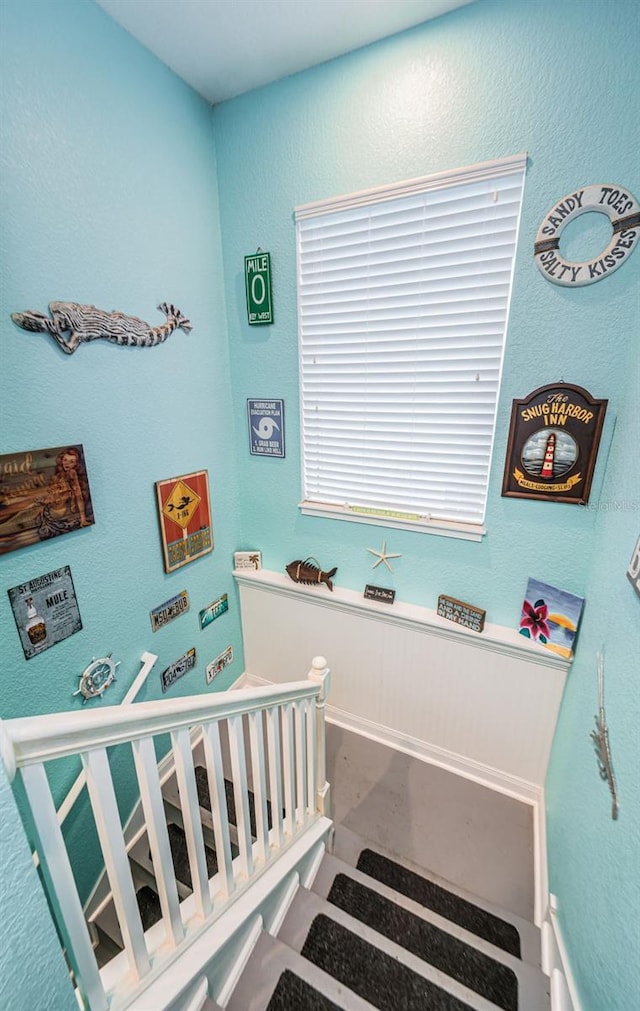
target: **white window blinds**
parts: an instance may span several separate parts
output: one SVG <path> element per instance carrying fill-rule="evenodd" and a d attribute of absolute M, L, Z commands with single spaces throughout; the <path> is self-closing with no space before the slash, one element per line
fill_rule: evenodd
<path fill-rule="evenodd" d="M 481 536 L 527 154 L 296 209 L 298 296 L 304 511 L 399 525 Z"/>

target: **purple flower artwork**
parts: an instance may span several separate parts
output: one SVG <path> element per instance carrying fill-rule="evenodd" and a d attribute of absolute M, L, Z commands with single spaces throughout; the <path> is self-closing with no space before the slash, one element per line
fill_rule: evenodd
<path fill-rule="evenodd" d="M 572 658 L 573 648 L 584 603 L 584 599 L 568 592 L 530 578 L 527 585 L 526 595 L 522 607 L 519 629 L 520 634 L 565 658 Z"/>

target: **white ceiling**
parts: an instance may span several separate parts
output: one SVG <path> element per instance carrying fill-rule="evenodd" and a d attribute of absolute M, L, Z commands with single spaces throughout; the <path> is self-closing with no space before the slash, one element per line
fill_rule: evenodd
<path fill-rule="evenodd" d="M 475 0 L 97 0 L 100 6 L 132 35 L 210 102 L 214 104 L 336 57 L 470 3 Z"/>

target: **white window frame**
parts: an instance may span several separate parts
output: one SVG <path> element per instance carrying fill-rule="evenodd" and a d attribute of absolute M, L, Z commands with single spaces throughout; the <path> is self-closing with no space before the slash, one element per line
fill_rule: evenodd
<path fill-rule="evenodd" d="M 425 177 L 335 198 L 306 204 L 295 207 L 297 265 L 298 323 L 300 382 L 300 417 L 302 473 L 303 489 L 299 509 L 303 514 L 378 526 L 393 527 L 478 541 L 485 535 L 484 521 L 495 430 L 495 420 L 505 349 L 518 242 L 527 159 L 527 153 Z M 318 411 L 330 410 L 334 404 L 346 404 L 349 387 L 357 389 L 354 402 L 364 395 L 363 386 L 359 387 L 354 370 L 345 381 L 343 364 L 345 352 L 351 356 L 350 366 L 362 375 L 362 366 L 356 363 L 367 357 L 368 367 L 377 368 L 377 390 L 384 381 L 380 377 L 389 363 L 411 373 L 416 354 L 419 367 L 413 374 L 422 376 L 426 386 L 433 385 L 434 377 L 447 382 L 463 392 L 450 393 L 449 407 L 459 413 L 462 402 L 462 415 L 468 419 L 472 413 L 474 392 L 468 372 L 477 368 L 472 377 L 483 383 L 482 394 L 489 403 L 481 408 L 482 417 L 478 414 L 476 424 L 484 430 L 481 437 L 482 467 L 476 468 L 475 461 L 469 462 L 470 447 L 456 448 L 454 437 L 449 444 L 446 430 L 438 436 L 436 448 L 426 437 L 422 444 L 426 453 L 434 452 L 445 471 L 445 480 L 451 477 L 451 485 L 456 483 L 455 465 L 464 471 L 465 490 L 462 494 L 467 496 L 468 503 L 464 509 L 460 508 L 458 518 L 452 515 L 457 511 L 449 485 L 450 505 L 439 514 L 438 506 L 432 510 L 396 508 L 389 502 L 389 509 L 380 501 L 350 502 L 335 494 L 317 495 L 313 494 L 313 481 L 310 476 L 313 465 L 317 466 L 319 461 L 323 467 L 325 488 L 331 483 L 332 452 L 341 455 L 343 448 L 339 422 L 335 428 L 328 453 L 322 446 L 323 429 L 317 429 Z M 393 251 L 390 257 L 400 264 L 414 263 L 427 279 L 421 282 L 419 296 L 414 285 L 410 289 L 408 309 L 400 304 L 402 284 L 386 285 L 387 295 L 373 287 L 369 272 L 369 255 L 375 260 L 375 277 L 388 281 L 387 268 L 380 274 L 380 247 L 375 245 L 377 238 L 375 217 L 384 213 L 386 222 L 389 210 L 392 215 L 408 204 L 417 205 L 424 203 L 419 212 L 423 215 L 423 244 L 429 246 L 429 233 L 437 234 L 433 223 L 437 212 L 440 224 L 444 219 L 447 234 L 452 236 L 454 227 L 472 217 L 471 229 L 480 229 L 479 250 L 473 255 L 478 258 L 469 271 L 479 279 L 474 282 L 465 279 L 467 248 L 460 258 L 460 267 L 454 257 L 453 279 L 430 287 L 429 272 L 439 268 L 443 255 L 437 246 L 435 254 L 417 253 L 413 259 L 403 259 L 402 248 Z M 453 306 L 464 312 L 465 326 L 471 326 L 472 338 L 449 338 L 450 331 L 443 325 L 434 336 L 447 350 L 442 354 L 445 364 L 434 369 L 432 353 L 429 349 L 429 335 L 419 340 L 423 320 L 429 320 L 429 304 L 436 306 L 432 311 Z M 383 352 L 386 358 L 380 357 L 380 351 L 369 342 L 370 350 L 366 350 L 369 330 L 367 320 L 375 317 L 375 312 L 385 298 L 389 299 L 380 310 L 386 320 L 395 310 L 402 329 L 398 338 L 404 345 L 402 364 L 392 356 L 398 353 L 393 350 Z M 364 267 L 362 258 L 358 258 L 355 279 L 350 279 L 348 268 L 344 275 L 350 291 L 345 295 L 342 274 L 336 272 L 335 250 L 343 253 L 341 236 L 352 229 L 352 217 L 359 234 L 345 237 L 356 242 L 360 251 L 369 241 L 361 242 L 363 228 L 373 229 L 374 241 Z M 511 249 L 509 268 L 499 268 L 500 281 L 494 285 L 485 280 L 479 281 L 485 261 L 490 267 L 491 237 L 493 225 L 497 232 L 502 212 L 509 223 L 509 241 L 500 246 L 500 259 L 507 261 L 503 248 Z M 440 402 L 441 394 L 420 392 L 420 397 L 414 395 L 413 401 L 419 404 L 411 424 L 422 425 L 424 409 L 429 410 L 430 396 L 432 403 Z M 431 492 L 434 501 L 438 498 L 437 482 L 428 474 L 437 470 L 432 463 L 424 463 L 423 476 L 417 479 L 417 484 L 423 482 L 428 496 Z M 352 313 L 356 303 L 370 305 L 373 315 L 359 316 L 352 326 Z M 389 462 L 389 466 L 381 465 L 388 487 L 392 487 L 392 450 L 380 460 Z M 355 449 L 345 421 L 345 455 L 356 460 L 357 444 Z M 326 324 L 327 310 L 333 311 L 338 304 L 345 324 Z M 484 327 L 481 310 L 489 303 L 497 321 L 491 321 L 490 327 Z M 363 483 L 374 484 L 377 478 L 366 478 L 367 468 L 354 463 L 349 473 L 363 474 Z M 396 382 L 395 391 L 399 390 L 400 411 L 405 415 L 409 398 Z M 398 448 L 413 445 L 406 435 L 407 418 L 403 418 L 399 430 L 404 426 L 404 436 L 398 439 Z M 384 420 L 384 406 L 373 405 L 371 412 L 380 411 L 374 424 L 381 425 Z M 345 383 L 346 392 L 335 399 L 330 387 Z M 413 312 L 418 299 L 418 307 L 415 311 L 415 324 L 405 325 L 406 311 Z M 394 343 L 385 338 L 384 320 L 377 330 L 376 336 L 382 335 L 382 343 L 388 345 Z M 477 341 L 469 358 L 463 358 L 468 340 Z M 499 195 L 503 186 L 510 191 L 499 206 Z M 465 210 L 465 197 L 473 202 L 472 214 Z M 470 302 L 479 304 L 477 320 Z M 354 285 L 361 299 L 351 299 Z M 450 283 L 452 295 L 441 293 Z M 465 294 L 454 294 L 458 283 Z M 464 344 L 462 358 L 460 348 L 455 347 L 456 342 Z M 459 453 L 463 463 L 452 462 Z M 341 289 L 338 295 L 331 294 L 337 287 Z M 473 296 L 469 300 L 469 292 L 473 284 Z M 482 371 L 487 352 L 487 367 Z M 346 307 L 349 315 L 345 316 L 342 306 Z M 459 194 L 461 199 L 457 205 L 455 197 Z M 438 416 L 431 406 L 431 416 Z M 412 237 L 406 247 L 415 243 Z M 367 287 L 364 302 L 361 296 Z M 328 276 L 333 267 L 332 281 Z M 511 202 L 514 209 L 507 210 Z M 483 339 L 489 352 L 482 345 Z M 399 380 L 408 384 L 408 379 Z M 431 479 L 432 491 L 428 487 Z M 481 410 L 476 402 L 475 409 Z M 408 201 L 398 202 L 407 197 Z"/>

